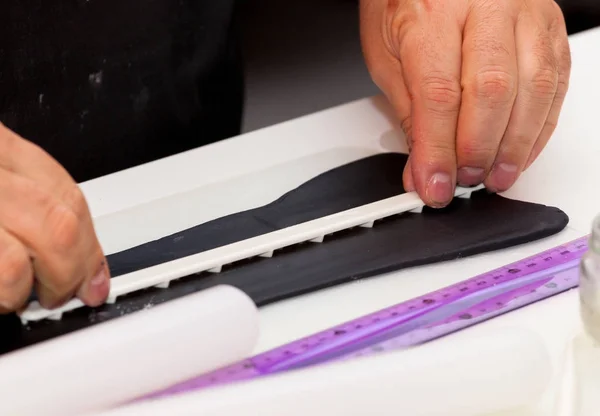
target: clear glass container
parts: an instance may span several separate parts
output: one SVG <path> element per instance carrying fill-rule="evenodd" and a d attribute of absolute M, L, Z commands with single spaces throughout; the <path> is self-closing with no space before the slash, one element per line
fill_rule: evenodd
<path fill-rule="evenodd" d="M 589 240 L 589 249 L 583 257 L 580 266 L 579 290 L 580 304 L 580 311 L 582 322 L 587 333 L 596 343 L 600 344 L 600 215 L 594 219 Z"/>
<path fill-rule="evenodd" d="M 600 271 L 600 215 L 594 220 L 589 240 L 589 248 L 580 263 L 579 282 L 580 315 L 585 332 L 577 335 L 570 342 L 564 367 L 563 381 L 559 394 L 560 403 L 555 412 L 555 416 L 600 416 Z"/>

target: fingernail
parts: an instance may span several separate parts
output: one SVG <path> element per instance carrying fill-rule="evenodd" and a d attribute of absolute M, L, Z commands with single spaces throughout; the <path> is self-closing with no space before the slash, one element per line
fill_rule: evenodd
<path fill-rule="evenodd" d="M 107 283 L 109 278 L 109 277 L 107 269 L 105 262 L 103 262 L 99 270 L 95 276 L 90 280 L 90 286 L 93 287 L 100 287 Z"/>
<path fill-rule="evenodd" d="M 434 203 L 438 205 L 443 205 L 447 203 L 452 199 L 453 195 L 453 191 L 452 187 L 451 178 L 449 174 L 443 173 L 436 173 L 430 178 L 427 188 L 427 197 Z"/>
<path fill-rule="evenodd" d="M 78 291 L 77 296 L 80 299 L 88 306 L 93 307 L 97 307 L 104 303 L 110 292 L 110 272 L 105 259 L 101 264 L 95 275 L 90 279 L 88 280 L 86 284 L 82 285 Z"/>
<path fill-rule="evenodd" d="M 458 172 L 458 183 L 463 186 L 469 186 L 478 185 L 482 183 L 484 179 L 483 175 L 485 170 L 481 168 L 467 167 L 462 167 Z"/>
<path fill-rule="evenodd" d="M 518 168 L 516 165 L 501 163 L 496 165 L 493 171 L 491 176 L 492 182 L 492 186 L 498 191 L 504 191 L 511 187 L 516 180 L 518 175 Z"/>

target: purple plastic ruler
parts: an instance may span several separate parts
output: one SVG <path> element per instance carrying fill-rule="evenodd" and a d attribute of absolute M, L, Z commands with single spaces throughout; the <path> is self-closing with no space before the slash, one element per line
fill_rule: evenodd
<path fill-rule="evenodd" d="M 545 252 L 414 299 L 396 305 L 293 342 L 171 387 L 142 398 L 146 399 L 181 393 L 263 376 L 336 360 L 343 360 L 416 345 L 435 339 L 576 287 L 579 281 L 579 261 L 588 248 L 586 236 Z"/>

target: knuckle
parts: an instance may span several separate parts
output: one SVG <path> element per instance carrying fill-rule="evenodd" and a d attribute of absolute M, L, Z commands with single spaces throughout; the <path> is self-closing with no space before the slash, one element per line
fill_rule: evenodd
<path fill-rule="evenodd" d="M 75 273 L 76 268 L 72 267 L 67 268 L 63 267 L 62 269 L 59 269 L 55 272 L 46 276 L 47 278 L 44 283 L 52 294 L 53 297 L 62 297 L 65 293 L 69 293 L 69 292 L 76 284 L 82 280 Z"/>
<path fill-rule="evenodd" d="M 82 218 L 87 215 L 88 207 L 86 199 L 83 193 L 77 184 L 72 184 L 64 194 L 63 199 L 68 207 L 79 217 Z"/>
<path fill-rule="evenodd" d="M 461 99 L 461 87 L 459 81 L 450 77 L 444 76 L 427 76 L 422 81 L 420 86 L 421 92 L 421 96 L 426 106 L 431 110 L 438 111 L 443 113 L 448 112 L 455 112 L 459 110 Z"/>
<path fill-rule="evenodd" d="M 540 68 L 532 75 L 529 84 L 529 92 L 534 99 L 545 102 L 553 100 L 558 88 L 558 74 L 554 69 Z"/>
<path fill-rule="evenodd" d="M 504 107 L 511 104 L 516 94 L 516 85 L 515 78 L 508 71 L 500 70 L 484 70 L 475 75 L 472 79 L 467 81 L 464 86 L 465 93 L 474 99 L 477 104 L 490 108 Z"/>
<path fill-rule="evenodd" d="M 556 130 L 557 126 L 558 125 L 557 120 L 551 119 L 547 119 L 544 126 L 544 129 L 549 132 L 552 133 Z"/>
<path fill-rule="evenodd" d="M 504 159 L 516 161 L 518 165 L 525 162 L 531 151 L 534 143 L 530 137 L 523 135 L 515 135 L 507 140 L 501 151 L 502 157 Z"/>
<path fill-rule="evenodd" d="M 446 141 L 432 140 L 427 140 L 419 141 L 413 140 L 414 147 L 419 149 L 421 155 L 426 157 L 430 161 L 446 161 L 450 159 L 454 159 L 454 143 L 447 143 Z"/>
<path fill-rule="evenodd" d="M 412 137 L 412 126 L 411 117 L 409 116 L 404 116 L 400 118 L 400 126 L 406 137 L 408 138 Z M 408 140 L 409 144 L 409 149 L 411 145 L 412 144 L 410 139 Z"/>
<path fill-rule="evenodd" d="M 48 231 L 48 236 L 55 250 L 62 253 L 69 252 L 75 248 L 78 242 L 80 233 L 80 222 L 78 217 L 73 211 L 63 204 L 59 203 L 54 203 L 50 205 L 48 214 L 46 219 L 45 226 Z"/>
<path fill-rule="evenodd" d="M 548 17 L 547 22 L 547 27 L 549 32 L 552 33 L 557 33 L 558 31 L 562 26 L 562 20 L 561 18 L 562 16 L 551 12 Z"/>
<path fill-rule="evenodd" d="M 31 268 L 29 257 L 24 249 L 15 244 L 11 244 L 3 248 L 0 252 L 0 276 L 3 286 L 11 287 L 17 285 L 21 279 L 26 278 Z"/>
<path fill-rule="evenodd" d="M 477 141 L 473 141 L 468 143 L 461 143 L 457 149 L 458 157 L 462 159 L 469 165 L 474 165 L 489 164 L 490 160 L 493 160 L 497 149 L 487 146 L 483 143 L 478 143 Z"/>
<path fill-rule="evenodd" d="M 409 10 L 413 8 L 408 8 L 390 3 L 389 2 L 387 16 L 391 16 L 387 25 L 386 40 L 386 45 L 393 55 L 398 57 L 406 41 L 410 42 L 412 30 L 419 22 L 419 15 Z"/>
<path fill-rule="evenodd" d="M 35 181 L 29 180 L 24 180 L 17 182 L 21 192 L 25 195 L 29 196 L 32 203 L 40 207 L 46 207 L 52 203 L 52 195 L 47 191 L 40 187 Z"/>
<path fill-rule="evenodd" d="M 546 3 L 551 7 L 551 12 L 554 13 L 557 18 L 562 19 L 563 13 L 563 12 L 560 6 L 556 1 L 552 0 Z"/>
<path fill-rule="evenodd" d="M 550 31 L 554 31 L 560 28 L 565 28 L 566 25 L 563 11 L 561 7 L 556 0 L 551 0 L 545 4 L 550 7 L 548 10 L 549 21 L 548 24 Z"/>
<path fill-rule="evenodd" d="M 428 12 L 432 12 L 438 4 L 439 3 L 435 0 L 419 0 L 418 3 L 418 4 L 422 7 Z M 414 2 L 412 3 L 417 3 L 417 2 L 412 1 Z"/>

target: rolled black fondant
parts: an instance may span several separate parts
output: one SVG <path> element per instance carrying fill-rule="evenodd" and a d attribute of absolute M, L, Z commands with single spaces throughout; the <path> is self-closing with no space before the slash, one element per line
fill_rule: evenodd
<path fill-rule="evenodd" d="M 5 353 L 220 284 L 230 284 L 243 290 L 260 306 L 346 282 L 375 276 L 404 268 L 461 258 L 526 243 L 555 234 L 564 229 L 568 222 L 568 216 L 558 208 L 508 199 L 482 190 L 474 193 L 470 199 L 455 199 L 447 208 L 439 210 L 425 208 L 422 214 L 406 213 L 378 221 L 372 229 L 356 228 L 328 236 L 324 243 L 306 243 L 278 251 L 273 258 L 252 259 L 225 267 L 222 273 L 194 275 L 171 283 L 168 289 L 149 289 L 124 296 L 115 304 L 94 308 L 82 308 L 64 315 L 61 321 L 32 322 L 24 328 L 15 316 L 0 317 L 0 353 Z M 283 228 L 403 193 L 401 174 L 407 156 L 399 154 L 382 154 L 363 159 L 324 173 L 266 206 L 221 218 L 155 241 L 109 256 L 109 263 L 114 276 L 154 265 Z"/>
<path fill-rule="evenodd" d="M 319 218 L 404 193 L 401 173 L 407 158 L 404 154 L 387 153 L 370 157 L 336 168 L 309 181 L 266 206 L 226 216 L 133 248 L 107 256 L 113 277 L 250 238 Z"/>

